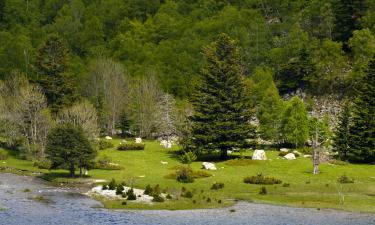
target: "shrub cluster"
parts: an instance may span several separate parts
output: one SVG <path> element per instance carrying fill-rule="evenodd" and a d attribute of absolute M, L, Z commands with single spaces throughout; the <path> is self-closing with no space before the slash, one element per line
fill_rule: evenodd
<path fill-rule="evenodd" d="M 117 150 L 123 151 L 132 150 L 144 150 L 145 146 L 145 144 L 141 143 L 121 143 L 117 148 Z"/>
<path fill-rule="evenodd" d="M 41 169 L 50 169 L 52 165 L 51 161 L 50 161 L 46 159 L 42 159 L 44 160 L 35 161 L 33 164 L 33 166 L 38 168 Z"/>
<path fill-rule="evenodd" d="M 188 152 L 186 152 L 179 157 L 180 161 L 185 164 L 190 164 L 197 159 L 197 157 L 195 153 L 190 151 Z"/>
<path fill-rule="evenodd" d="M 216 182 L 211 186 L 211 190 L 218 190 L 224 188 L 224 183 L 220 183 Z"/>
<path fill-rule="evenodd" d="M 354 179 L 352 179 L 345 175 L 343 175 L 339 177 L 337 181 L 340 183 L 354 183 Z"/>
<path fill-rule="evenodd" d="M 187 167 L 180 167 L 176 172 L 177 178 L 176 176 L 177 181 L 181 182 L 182 183 L 193 183 L 194 181 L 193 172 L 191 168 Z"/>
<path fill-rule="evenodd" d="M 255 176 L 251 176 L 247 177 L 244 178 L 244 183 L 257 184 L 271 185 L 276 184 L 281 184 L 282 182 L 282 181 L 273 177 L 271 177 L 263 176 L 261 173 Z"/>
<path fill-rule="evenodd" d="M 124 188 L 123 184 L 118 184 L 116 187 L 116 195 L 122 195 L 124 190 Z"/>
<path fill-rule="evenodd" d="M 137 197 L 136 196 L 134 192 L 134 190 L 135 189 L 131 188 L 126 192 L 127 200 L 136 200 Z M 124 198 L 124 195 L 123 196 Z"/>
<path fill-rule="evenodd" d="M 267 194 L 267 190 L 266 187 L 262 186 L 259 192 L 260 195 L 266 195 Z"/>
<path fill-rule="evenodd" d="M 185 188 L 183 186 L 181 189 L 181 197 L 188 198 L 193 198 L 193 193 Z"/>
<path fill-rule="evenodd" d="M 119 170 L 123 169 L 123 167 L 117 164 L 113 163 L 112 162 L 111 158 L 105 155 L 104 155 L 95 162 L 94 167 L 95 169 L 112 170 Z"/>
<path fill-rule="evenodd" d="M 113 148 L 114 146 L 112 142 L 107 140 L 101 139 L 97 142 L 99 150 L 105 150 L 103 149 Z"/>

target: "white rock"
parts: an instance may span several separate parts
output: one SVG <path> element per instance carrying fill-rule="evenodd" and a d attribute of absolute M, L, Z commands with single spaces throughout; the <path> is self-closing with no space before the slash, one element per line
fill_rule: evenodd
<path fill-rule="evenodd" d="M 311 158 L 313 156 L 311 155 L 303 155 L 304 158 Z"/>
<path fill-rule="evenodd" d="M 283 157 L 285 158 L 283 159 L 291 160 L 295 160 L 296 158 L 294 154 L 295 153 L 289 153 Z"/>
<path fill-rule="evenodd" d="M 232 151 L 231 150 L 227 150 L 227 154 L 232 154 Z"/>
<path fill-rule="evenodd" d="M 293 153 L 297 156 L 299 156 L 303 154 L 299 152 L 300 151 L 294 150 Z"/>
<path fill-rule="evenodd" d="M 160 142 L 160 146 L 161 145 L 165 147 L 167 145 L 167 141 L 165 140 L 161 140 Z"/>
<path fill-rule="evenodd" d="M 105 139 L 108 140 L 112 140 L 112 137 L 108 136 L 105 136 Z"/>
<path fill-rule="evenodd" d="M 172 148 L 172 142 L 170 141 L 168 141 L 166 147 L 166 148 L 170 149 L 168 148 Z"/>
<path fill-rule="evenodd" d="M 139 143 L 137 144 L 142 143 L 142 138 L 138 137 L 139 138 L 135 138 L 135 143 Z"/>
<path fill-rule="evenodd" d="M 252 156 L 252 160 L 267 160 L 266 154 L 264 150 L 255 150 Z"/>
<path fill-rule="evenodd" d="M 161 164 L 166 165 L 169 163 L 165 161 L 161 161 Z"/>
<path fill-rule="evenodd" d="M 122 140 L 121 143 L 127 143 L 127 141 L 126 140 Z"/>
<path fill-rule="evenodd" d="M 202 168 L 208 170 L 217 170 L 216 166 L 215 165 L 215 164 L 208 162 L 203 162 L 202 164 Z"/>
<path fill-rule="evenodd" d="M 289 149 L 285 148 L 281 148 L 280 151 L 283 152 L 289 152 Z"/>

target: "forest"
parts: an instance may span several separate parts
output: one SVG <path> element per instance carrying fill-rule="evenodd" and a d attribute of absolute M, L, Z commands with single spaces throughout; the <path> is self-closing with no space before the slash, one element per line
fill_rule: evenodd
<path fill-rule="evenodd" d="M 226 152 L 232 147 L 240 147 L 233 139 L 252 139 L 247 144 L 253 146 L 271 145 L 301 148 L 317 144 L 339 155 L 340 159 L 354 162 L 375 163 L 374 117 L 375 34 L 375 1 L 367 0 L 118 0 L 0 0 L 0 141 L 5 148 L 16 150 L 25 158 L 33 160 L 44 160 L 49 145 L 48 138 L 54 128 L 67 123 L 77 125 L 91 141 L 100 136 L 141 137 L 151 139 L 178 136 L 184 149 L 200 152 L 218 148 Z M 244 127 L 236 127 L 231 130 L 239 135 L 228 136 L 219 130 L 220 126 L 208 127 L 200 123 L 226 114 L 219 110 L 225 104 L 215 105 L 202 90 L 216 85 L 206 85 L 216 79 L 209 74 L 219 74 L 211 64 L 221 65 L 213 55 L 225 50 L 235 52 L 234 61 L 224 60 L 224 70 L 240 83 L 232 82 L 232 87 L 222 90 L 230 94 L 233 104 L 240 95 L 243 102 L 233 108 L 236 113 L 242 113 L 241 124 L 248 123 L 253 127 L 245 135 Z M 215 131 L 223 136 L 216 147 L 209 146 Z M 223 45 L 211 46 L 224 35 Z M 202 138 L 205 129 L 215 130 Z M 239 119 L 235 113 L 228 119 Z M 200 115 L 207 111 L 215 115 Z"/>

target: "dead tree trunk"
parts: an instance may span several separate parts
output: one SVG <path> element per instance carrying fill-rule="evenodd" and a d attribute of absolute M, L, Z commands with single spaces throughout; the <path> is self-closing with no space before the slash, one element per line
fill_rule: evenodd
<path fill-rule="evenodd" d="M 320 154 L 320 145 L 318 137 L 318 131 L 316 127 L 315 132 L 315 136 L 312 142 L 313 152 L 313 173 L 314 175 L 319 173 L 319 167 L 318 169 L 319 164 Z"/>

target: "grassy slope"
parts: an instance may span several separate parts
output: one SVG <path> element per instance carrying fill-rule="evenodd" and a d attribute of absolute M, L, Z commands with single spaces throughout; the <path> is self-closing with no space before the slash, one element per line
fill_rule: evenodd
<path fill-rule="evenodd" d="M 100 151 L 99 155 L 109 155 L 115 163 L 122 165 L 124 169 L 119 171 L 99 170 L 93 170 L 88 173 L 94 178 L 110 180 L 112 177 L 119 181 L 134 182 L 135 187 L 144 188 L 147 184 L 154 185 L 159 184 L 162 189 L 174 189 L 179 190 L 183 187 L 196 192 L 192 200 L 184 198 L 151 205 L 129 203 L 125 206 L 121 206 L 121 201 L 110 201 L 102 200 L 108 208 L 176 209 L 205 208 L 225 206 L 234 203 L 229 199 L 237 199 L 279 204 L 307 207 L 330 208 L 368 212 L 375 212 L 375 165 L 337 165 L 321 164 L 319 169 L 322 172 L 318 175 L 312 175 L 312 164 L 310 159 L 301 158 L 291 161 L 279 159 L 277 151 L 268 151 L 267 155 L 270 160 L 243 166 L 231 166 L 223 162 L 216 162 L 218 170 L 210 172 L 214 175 L 208 178 L 196 179 L 194 183 L 188 184 L 183 184 L 171 179 L 165 179 L 164 176 L 172 172 L 174 166 L 181 165 L 170 151 L 162 148 L 157 142 L 146 142 L 146 149 L 142 151 L 129 151 L 125 152 L 112 149 Z M 285 183 L 290 183 L 290 187 L 282 187 L 282 185 L 266 185 L 268 195 L 258 195 L 261 185 L 243 184 L 243 177 L 251 175 L 255 175 L 260 172 L 268 176 L 273 176 L 280 179 Z M 48 171 L 35 168 L 30 162 L 9 157 L 4 165 L 20 169 L 44 172 Z M 343 174 L 355 179 L 355 184 L 337 184 L 337 178 Z M 215 191 L 209 190 L 213 182 L 222 182 L 226 185 L 224 189 Z M 344 194 L 344 204 L 340 204 L 338 189 Z M 193 162 L 192 167 L 199 170 L 202 162 Z M 213 202 L 207 203 L 203 197 L 210 197 Z M 163 165 L 160 161 L 167 161 L 169 165 Z M 222 204 L 217 203 L 218 199 L 223 200 Z M 117 144 L 120 140 L 112 140 Z M 52 177 L 62 171 L 57 171 Z M 246 154 L 251 156 L 251 151 Z"/>

